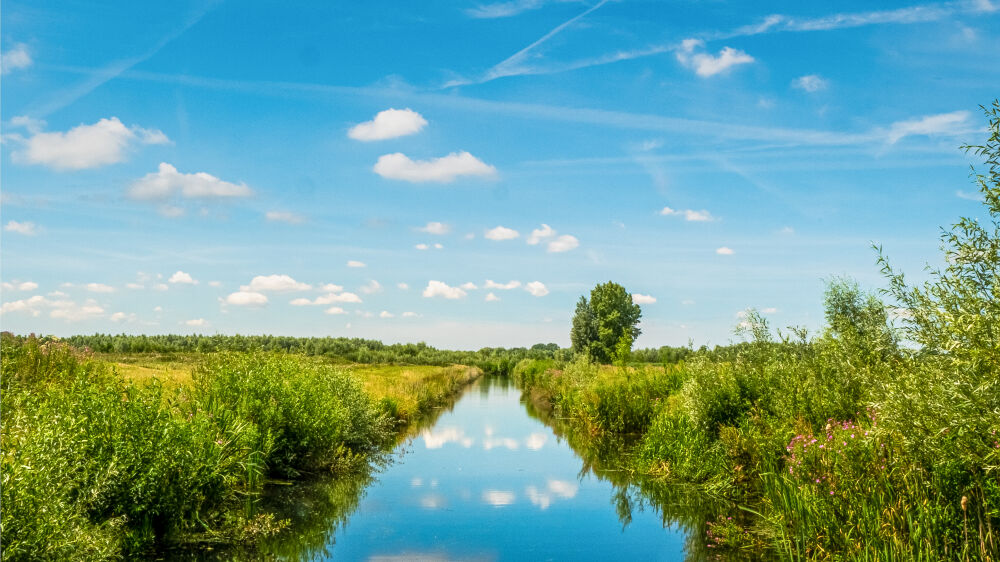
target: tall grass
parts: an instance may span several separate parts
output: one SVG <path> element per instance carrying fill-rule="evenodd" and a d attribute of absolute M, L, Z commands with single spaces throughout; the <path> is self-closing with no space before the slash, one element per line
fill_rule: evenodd
<path fill-rule="evenodd" d="M 369 456 L 391 442 L 399 420 L 386 399 L 389 388 L 398 389 L 398 397 L 412 400 L 418 410 L 445 398 L 475 375 L 475 371 L 438 369 L 439 374 L 422 373 L 402 387 L 383 380 L 371 396 L 356 373 L 302 357 L 265 353 L 224 353 L 207 356 L 184 385 L 166 384 L 154 377 L 133 382 L 115 372 L 111 365 L 58 341 L 4 334 L 2 338 L 0 461 L 3 476 L 0 503 L 4 559 L 107 559 L 139 555 L 166 544 L 207 539 L 226 542 L 254 539 L 278 532 L 285 524 L 258 509 L 258 499 L 267 480 L 319 473 L 348 473 L 364 467 Z"/>

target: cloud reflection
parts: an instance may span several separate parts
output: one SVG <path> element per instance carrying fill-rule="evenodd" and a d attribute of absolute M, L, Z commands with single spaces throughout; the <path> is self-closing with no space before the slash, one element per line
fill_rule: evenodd
<path fill-rule="evenodd" d="M 496 507 L 500 507 L 512 504 L 515 500 L 515 495 L 513 491 L 491 490 L 485 490 L 482 495 L 482 501 Z"/>
<path fill-rule="evenodd" d="M 525 447 L 530 450 L 540 450 L 544 446 L 547 441 L 548 437 L 545 433 L 532 433 L 526 438 L 525 443 Z"/>
<path fill-rule="evenodd" d="M 545 488 L 541 489 L 534 486 L 528 486 L 525 491 L 532 504 L 537 506 L 542 510 L 547 509 L 553 502 L 554 498 L 569 499 L 574 498 L 578 491 L 578 485 L 572 482 L 561 480 L 549 479 Z"/>
<path fill-rule="evenodd" d="M 463 447 L 468 448 L 472 446 L 474 442 L 473 438 L 467 437 L 462 429 L 457 427 L 447 427 L 436 430 L 438 431 L 425 430 L 420 433 L 427 449 L 438 449 L 450 442 L 454 442 L 458 443 Z"/>

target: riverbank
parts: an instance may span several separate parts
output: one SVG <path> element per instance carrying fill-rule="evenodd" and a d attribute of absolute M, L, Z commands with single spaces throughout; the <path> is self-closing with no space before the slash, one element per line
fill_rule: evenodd
<path fill-rule="evenodd" d="M 140 554 L 165 545 L 202 540 L 221 543 L 251 542 L 281 532 L 288 522 L 258 508 L 258 499 L 269 482 L 325 474 L 363 474 L 370 460 L 433 407 L 446 403 L 482 372 L 473 367 L 331 365 L 321 359 L 274 353 L 223 353 L 144 356 L 87 353 L 57 341 L 3 335 L 3 379 L 2 486 L 3 552 L 4 559 L 69 558 L 107 559 Z"/>
<path fill-rule="evenodd" d="M 812 340 L 775 339 L 760 315 L 748 314 L 748 343 L 695 353 L 684 362 L 660 367 L 599 366 L 585 362 L 521 361 L 512 376 L 532 405 L 572 427 L 577 449 L 615 437 L 629 436 L 634 443 L 628 454 L 616 459 L 614 468 L 658 482 L 691 485 L 728 505 L 702 527 L 707 552 L 738 554 L 767 550 L 792 559 L 996 560 L 999 550 L 995 528 L 1000 520 L 1000 486 L 995 468 L 1000 461 L 992 377 L 986 365 L 963 365 L 950 358 L 909 353 L 891 341 L 883 312 L 881 325 L 856 323 L 862 330 L 841 329 L 834 304 L 863 314 L 868 298 L 849 285 L 833 285 L 827 295 L 833 327 Z"/>

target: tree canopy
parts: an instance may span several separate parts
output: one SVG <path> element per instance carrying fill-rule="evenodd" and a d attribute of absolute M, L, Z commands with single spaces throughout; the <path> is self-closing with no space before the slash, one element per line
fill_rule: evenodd
<path fill-rule="evenodd" d="M 610 281 L 597 285 L 591 292 L 589 300 L 583 295 L 578 302 L 571 329 L 571 341 L 574 353 L 585 353 L 593 360 L 601 362 L 609 362 L 618 350 L 629 350 L 641 331 L 638 325 L 641 314 L 641 308 L 634 303 L 631 296 L 622 285 Z"/>

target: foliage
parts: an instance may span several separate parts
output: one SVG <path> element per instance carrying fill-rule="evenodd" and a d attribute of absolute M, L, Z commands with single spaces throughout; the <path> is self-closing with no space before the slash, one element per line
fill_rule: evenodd
<path fill-rule="evenodd" d="M 633 303 L 631 295 L 620 284 L 609 282 L 598 285 L 592 290 L 589 301 L 583 296 L 578 302 L 571 332 L 571 339 L 575 353 L 584 353 L 594 360 L 603 363 L 607 363 L 616 357 L 620 361 L 627 361 L 627 354 L 636 338 L 640 335 L 641 331 L 638 326 L 641 313 L 640 307 Z"/>

